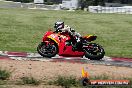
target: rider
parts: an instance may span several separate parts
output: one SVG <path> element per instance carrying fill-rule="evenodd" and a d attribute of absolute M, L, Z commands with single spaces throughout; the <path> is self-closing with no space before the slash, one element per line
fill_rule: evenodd
<path fill-rule="evenodd" d="M 70 33 L 71 36 L 75 37 L 76 41 L 75 45 L 72 47 L 75 49 L 77 49 L 78 45 L 79 47 L 81 35 L 79 33 L 75 32 L 76 31 L 67 25 L 64 25 L 64 22 L 55 22 L 55 23 L 54 27 L 56 32 L 66 32 Z"/>

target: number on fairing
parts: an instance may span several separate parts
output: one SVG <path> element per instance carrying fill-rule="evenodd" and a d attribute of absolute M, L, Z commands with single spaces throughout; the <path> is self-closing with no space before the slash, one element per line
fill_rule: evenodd
<path fill-rule="evenodd" d="M 49 35 L 53 38 L 57 37 L 53 34 Z"/>

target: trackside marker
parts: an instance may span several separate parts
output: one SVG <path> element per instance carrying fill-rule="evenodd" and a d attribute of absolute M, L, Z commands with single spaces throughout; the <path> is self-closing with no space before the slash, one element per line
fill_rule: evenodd
<path fill-rule="evenodd" d="M 22 57 L 27 57 L 27 53 L 23 52 L 7 52 L 8 57 L 9 56 L 13 56 Z"/>
<path fill-rule="evenodd" d="M 0 56 L 0 60 L 11 60 L 11 58 L 3 56 Z"/>
<path fill-rule="evenodd" d="M 132 58 L 112 58 L 113 61 L 121 61 L 132 62 Z"/>

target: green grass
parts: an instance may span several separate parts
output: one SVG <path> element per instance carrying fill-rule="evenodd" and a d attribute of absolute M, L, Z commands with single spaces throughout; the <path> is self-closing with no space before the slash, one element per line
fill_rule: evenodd
<path fill-rule="evenodd" d="M 132 58 L 132 15 L 112 14 L 94 14 L 86 12 L 78 11 L 73 12 L 63 11 L 52 11 L 36 10 L 16 9 L 0 9 L 0 50 L 7 51 L 5 50 L 12 51 L 21 51 L 32 52 L 36 52 L 36 48 L 39 43 L 41 40 L 43 35 L 48 28 L 53 28 L 54 23 L 58 20 L 62 20 L 63 21 L 68 25 L 75 29 L 79 32 L 84 35 L 87 34 L 94 34 L 98 36 L 96 42 L 100 44 L 104 47 L 107 56 L 122 57 L 127 57 Z"/>
<path fill-rule="evenodd" d="M 22 83 L 21 84 L 25 85 L 25 84 L 38 85 L 40 84 L 40 81 L 32 77 L 22 77 L 21 79 Z"/>
<path fill-rule="evenodd" d="M 2 80 L 6 80 L 11 76 L 11 72 L 7 70 L 3 69 L 0 68 L 0 82 Z"/>
<path fill-rule="evenodd" d="M 79 86 L 80 83 L 79 80 L 75 79 L 77 78 L 72 76 L 67 77 L 63 76 L 58 76 L 55 81 L 51 82 L 50 86 L 51 85 L 63 86 L 61 87 L 65 88 L 70 88 L 74 86 L 76 87 Z"/>
<path fill-rule="evenodd" d="M 0 67 L 0 85 L 5 85 L 8 83 L 9 79 L 11 76 L 12 72 L 6 69 L 4 69 Z M 1 86 L 0 87 L 1 88 Z"/>

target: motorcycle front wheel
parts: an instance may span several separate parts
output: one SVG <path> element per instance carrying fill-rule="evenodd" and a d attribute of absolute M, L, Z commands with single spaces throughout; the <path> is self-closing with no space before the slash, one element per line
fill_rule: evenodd
<path fill-rule="evenodd" d="M 50 58 L 55 56 L 58 52 L 58 50 L 57 45 L 53 44 L 49 44 L 47 45 L 46 43 L 42 43 L 38 45 L 37 50 L 38 52 L 41 56 Z"/>
<path fill-rule="evenodd" d="M 105 52 L 103 48 L 103 47 L 98 44 L 94 43 L 89 43 L 87 46 L 87 48 L 84 48 L 85 56 L 87 58 L 91 60 L 99 60 L 103 58 L 105 54 Z"/>

